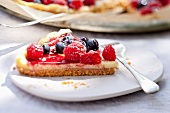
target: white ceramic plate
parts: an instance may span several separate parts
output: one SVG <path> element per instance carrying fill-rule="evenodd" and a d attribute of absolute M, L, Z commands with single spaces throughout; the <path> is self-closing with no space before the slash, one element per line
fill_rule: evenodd
<path fill-rule="evenodd" d="M 17 69 L 13 69 L 13 66 L 11 67 L 10 74 L 11 79 L 15 85 L 22 89 L 23 90 L 33 95 L 46 99 L 60 101 L 76 102 L 83 101 L 89 101 L 102 99 L 119 96 L 127 94 L 141 90 L 141 89 L 137 82 L 134 78 L 127 70 L 127 69 L 120 64 L 120 68 L 114 75 L 96 76 L 71 77 L 47 77 L 43 78 L 35 77 L 30 77 L 24 76 L 18 73 Z M 161 79 L 163 71 L 163 67 L 161 63 L 156 56 L 152 53 L 145 50 L 138 50 L 132 49 L 127 51 L 126 57 L 133 67 L 150 79 L 156 82 L 157 82 Z"/>

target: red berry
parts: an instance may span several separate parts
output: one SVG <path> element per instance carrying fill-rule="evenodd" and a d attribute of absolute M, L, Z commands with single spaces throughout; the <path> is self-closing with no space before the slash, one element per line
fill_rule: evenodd
<path fill-rule="evenodd" d="M 81 8 L 83 4 L 81 0 L 73 0 L 69 3 L 69 7 L 75 10 L 77 10 Z"/>
<path fill-rule="evenodd" d="M 63 39 L 63 36 L 58 37 L 57 38 L 55 37 L 50 37 L 48 42 L 47 42 L 49 46 L 53 46 L 57 44 L 59 41 Z"/>
<path fill-rule="evenodd" d="M 132 0 L 130 3 L 132 7 L 136 9 L 137 7 L 138 9 L 139 0 Z"/>
<path fill-rule="evenodd" d="M 169 5 L 170 4 L 170 0 L 159 0 L 162 4 L 164 6 Z"/>
<path fill-rule="evenodd" d="M 82 54 L 80 59 L 80 63 L 87 64 L 100 64 L 102 60 L 101 56 L 100 55 L 100 51 L 96 51 L 90 50 L 88 53 Z"/>
<path fill-rule="evenodd" d="M 59 39 L 57 38 L 54 40 L 52 40 L 49 42 L 48 43 L 49 46 L 53 46 L 57 44 L 59 41 Z"/>
<path fill-rule="evenodd" d="M 53 0 L 53 3 L 56 4 L 63 5 L 67 5 L 67 1 L 65 0 Z"/>
<path fill-rule="evenodd" d="M 23 1 L 30 2 L 34 2 L 34 0 L 25 0 Z"/>
<path fill-rule="evenodd" d="M 111 61 L 115 61 L 116 57 L 115 51 L 111 44 L 110 44 L 106 46 L 103 51 L 102 55 L 105 60 Z"/>
<path fill-rule="evenodd" d="M 153 8 L 158 8 L 162 7 L 162 4 L 158 1 L 151 1 L 148 5 L 148 7 Z"/>
<path fill-rule="evenodd" d="M 57 37 L 50 37 L 49 42 L 50 42 L 57 39 L 55 38 Z"/>
<path fill-rule="evenodd" d="M 83 1 L 84 5 L 90 6 L 95 4 L 95 0 L 85 0 Z"/>
<path fill-rule="evenodd" d="M 82 53 L 83 55 L 86 51 L 86 48 L 85 47 L 82 43 L 77 41 L 74 41 L 66 47 L 63 51 L 63 52 L 65 56 L 65 60 L 69 62 L 79 62 L 80 61 L 80 57 Z"/>
<path fill-rule="evenodd" d="M 46 5 L 53 3 L 53 0 L 42 0 L 42 3 Z"/>
<path fill-rule="evenodd" d="M 150 7 L 146 7 L 148 6 L 144 7 L 143 7 L 140 12 L 141 15 L 144 15 L 153 13 L 153 9 Z"/>
<path fill-rule="evenodd" d="M 39 45 L 33 43 L 31 44 L 27 47 L 27 59 L 32 60 L 39 60 L 39 58 L 42 58 L 43 54 L 43 47 Z"/>

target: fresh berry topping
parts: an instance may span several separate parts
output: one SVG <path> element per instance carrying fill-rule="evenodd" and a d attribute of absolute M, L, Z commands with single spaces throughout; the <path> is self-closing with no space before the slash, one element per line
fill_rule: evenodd
<path fill-rule="evenodd" d="M 74 37 L 66 36 L 61 40 L 64 42 L 70 40 L 74 39 L 72 38 Z"/>
<path fill-rule="evenodd" d="M 65 43 L 66 46 L 70 44 L 74 41 L 79 40 L 71 34 L 70 33 L 66 35 L 61 41 L 64 43 Z"/>
<path fill-rule="evenodd" d="M 42 58 L 43 54 L 43 47 L 39 45 L 33 43 L 31 44 L 27 47 L 27 59 L 32 60 L 39 60 L 37 59 Z"/>
<path fill-rule="evenodd" d="M 68 36 L 71 37 L 69 38 L 73 40 L 77 40 L 77 39 L 72 33 L 68 33 L 64 36 Z"/>
<path fill-rule="evenodd" d="M 62 40 L 62 42 L 66 42 L 70 40 L 73 40 L 74 37 L 71 35 L 66 35 Z"/>
<path fill-rule="evenodd" d="M 137 8 L 139 3 L 139 0 L 132 0 L 130 3 L 133 8 Z"/>
<path fill-rule="evenodd" d="M 83 55 L 86 51 L 86 50 L 85 46 L 81 43 L 77 41 L 73 41 L 72 43 L 65 48 L 63 52 L 65 56 L 65 60 L 69 62 L 75 62 L 75 63 L 80 61 L 80 57 L 82 53 Z"/>
<path fill-rule="evenodd" d="M 143 7 L 140 12 L 141 15 L 144 15 L 153 13 L 153 9 L 150 7 Z"/>
<path fill-rule="evenodd" d="M 90 40 L 86 37 L 83 37 L 79 39 L 83 41 L 86 43 L 88 42 L 86 41 Z"/>
<path fill-rule="evenodd" d="M 48 44 L 44 44 L 43 46 L 43 50 L 44 54 L 48 54 L 50 51 L 50 46 Z"/>
<path fill-rule="evenodd" d="M 158 1 L 151 1 L 148 5 L 148 7 L 152 7 L 150 8 L 155 9 L 162 7 L 162 4 Z"/>
<path fill-rule="evenodd" d="M 75 10 L 77 10 L 81 8 L 83 4 L 81 0 L 70 0 L 72 1 L 69 0 L 68 5 L 69 7 Z"/>
<path fill-rule="evenodd" d="M 87 50 L 87 51 L 92 50 L 97 51 L 99 49 L 99 45 L 97 40 L 95 39 L 90 39 L 86 42 Z"/>
<path fill-rule="evenodd" d="M 100 57 L 100 53 L 101 52 L 97 51 L 90 50 L 89 52 L 81 55 L 80 59 L 80 63 L 87 64 L 100 64 L 102 60 L 101 55 Z"/>
<path fill-rule="evenodd" d="M 106 46 L 103 51 L 102 55 L 105 60 L 111 61 L 115 61 L 116 57 L 115 51 L 111 44 L 110 44 Z"/>
<path fill-rule="evenodd" d="M 131 2 L 131 6 L 134 8 L 139 9 L 147 5 L 147 3 L 145 3 L 145 4 L 140 1 L 142 0 L 132 0 Z"/>
<path fill-rule="evenodd" d="M 68 45 L 72 43 L 74 41 L 72 40 L 68 40 L 64 42 L 67 46 Z"/>
<path fill-rule="evenodd" d="M 145 3 L 142 3 L 142 0 L 132 0 L 131 3 L 131 5 L 132 7 L 140 10 L 140 14 L 143 15 L 150 14 L 156 11 L 160 8 L 163 6 L 161 5 L 165 5 L 161 2 L 163 0 L 150 0 Z M 164 1 L 169 1 L 170 4 L 170 0 L 166 0 Z"/>
<path fill-rule="evenodd" d="M 63 54 L 63 51 L 66 46 L 63 42 L 58 42 L 56 45 L 56 52 L 59 53 Z"/>
<path fill-rule="evenodd" d="M 63 5 L 67 5 L 67 4 L 66 0 L 53 0 L 53 3 L 56 4 Z"/>
<path fill-rule="evenodd" d="M 90 6 L 95 4 L 95 0 L 85 0 L 83 1 L 84 5 Z"/>
<path fill-rule="evenodd" d="M 79 40 L 79 42 L 81 42 L 86 47 L 86 44 L 85 41 Z M 87 48 L 86 48 L 87 49 Z"/>
<path fill-rule="evenodd" d="M 53 3 L 53 0 L 41 0 L 42 3 L 46 5 Z"/>
<path fill-rule="evenodd" d="M 72 43 L 72 38 L 68 36 L 65 36 L 62 40 L 62 41 L 66 46 Z"/>
<path fill-rule="evenodd" d="M 25 0 L 23 1 L 30 2 L 34 2 L 34 0 Z"/>
<path fill-rule="evenodd" d="M 41 0 L 34 0 L 34 3 L 42 3 Z"/>
<path fill-rule="evenodd" d="M 69 7 L 69 4 L 73 1 L 71 0 L 66 0 L 68 5 Z"/>
<path fill-rule="evenodd" d="M 138 0 L 138 2 L 137 9 L 141 9 L 143 7 L 147 6 L 148 3 L 146 2 L 147 3 L 142 3 L 142 0 Z"/>
<path fill-rule="evenodd" d="M 164 6 L 168 5 L 169 3 L 170 5 L 170 0 L 159 0 L 162 4 Z"/>
<path fill-rule="evenodd" d="M 49 43 L 50 42 L 54 40 L 56 40 L 56 37 L 50 37 L 49 39 Z"/>
<path fill-rule="evenodd" d="M 59 38 L 54 38 L 56 39 L 52 40 L 49 42 L 48 43 L 49 46 L 54 46 L 59 42 Z"/>

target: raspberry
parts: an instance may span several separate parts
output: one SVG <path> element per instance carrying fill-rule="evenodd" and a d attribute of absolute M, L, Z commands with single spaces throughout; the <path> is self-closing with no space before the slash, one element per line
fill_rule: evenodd
<path fill-rule="evenodd" d="M 158 1 L 152 1 L 147 5 L 150 7 L 154 9 L 154 8 L 158 8 L 162 7 L 162 4 Z"/>
<path fill-rule="evenodd" d="M 56 4 L 63 5 L 67 5 L 67 4 L 66 0 L 53 0 L 53 3 Z"/>
<path fill-rule="evenodd" d="M 73 9 L 77 10 L 81 8 L 83 4 L 81 0 L 71 0 L 71 2 L 69 2 L 68 6 Z"/>
<path fill-rule="evenodd" d="M 101 56 L 100 55 L 100 51 L 96 51 L 90 50 L 88 53 L 82 54 L 80 59 L 80 63 L 87 64 L 100 64 L 102 60 Z"/>
<path fill-rule="evenodd" d="M 57 37 L 50 37 L 48 42 L 47 42 L 49 46 L 55 46 L 58 42 L 62 41 L 62 39 L 68 34 L 62 34 L 61 36 Z"/>
<path fill-rule="evenodd" d="M 83 1 L 84 5 L 90 6 L 95 4 L 95 0 L 85 0 Z"/>
<path fill-rule="evenodd" d="M 56 37 L 50 37 L 49 39 L 49 43 L 50 42 L 54 40 L 56 40 Z"/>
<path fill-rule="evenodd" d="M 139 0 L 132 0 L 130 3 L 133 8 L 138 8 Z"/>
<path fill-rule="evenodd" d="M 146 7 L 148 6 L 144 7 L 143 7 L 140 12 L 141 15 L 144 15 L 153 13 L 153 9 L 150 7 Z"/>
<path fill-rule="evenodd" d="M 59 39 L 57 37 L 56 39 L 49 42 L 48 43 L 49 46 L 52 46 L 56 45 L 59 41 Z"/>
<path fill-rule="evenodd" d="M 168 5 L 169 3 L 170 5 L 170 0 L 159 0 L 162 4 L 164 6 Z"/>
<path fill-rule="evenodd" d="M 74 63 L 78 62 L 77 63 L 80 61 L 80 57 L 82 53 L 83 55 L 86 51 L 86 48 L 85 47 L 82 43 L 77 41 L 74 41 L 66 47 L 63 51 L 63 52 L 65 56 L 65 60 L 71 62 L 76 62 Z"/>
<path fill-rule="evenodd" d="M 42 3 L 46 5 L 53 3 L 53 0 L 42 0 Z"/>
<path fill-rule="evenodd" d="M 106 46 L 103 51 L 102 55 L 105 60 L 111 61 L 115 61 L 116 57 L 115 51 L 111 44 L 110 44 Z"/>
<path fill-rule="evenodd" d="M 43 54 L 43 47 L 39 45 L 37 45 L 33 43 L 31 44 L 27 47 L 27 59 L 32 60 L 39 60 L 39 58 L 42 58 Z"/>

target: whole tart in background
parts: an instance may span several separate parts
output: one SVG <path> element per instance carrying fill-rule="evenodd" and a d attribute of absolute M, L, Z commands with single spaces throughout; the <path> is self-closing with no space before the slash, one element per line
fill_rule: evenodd
<path fill-rule="evenodd" d="M 14 1 L 19 3 L 20 4 L 34 8 L 40 10 L 55 13 L 66 13 L 89 12 L 99 13 L 109 11 L 116 10 L 114 9 L 121 8 L 123 10 L 125 10 L 127 7 L 129 3 L 129 1 L 127 0 L 14 0 Z"/>

